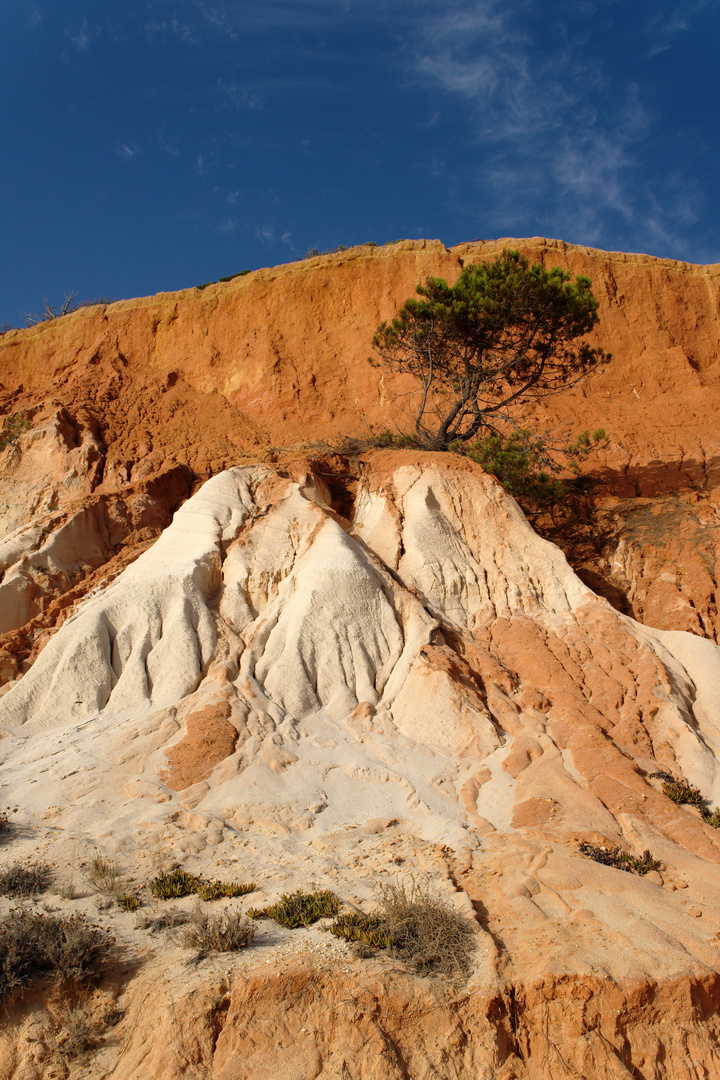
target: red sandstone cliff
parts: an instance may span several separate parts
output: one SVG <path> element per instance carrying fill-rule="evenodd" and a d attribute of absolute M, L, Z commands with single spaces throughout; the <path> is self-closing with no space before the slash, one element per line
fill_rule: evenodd
<path fill-rule="evenodd" d="M 465 262 L 492 256 L 507 245 L 517 246 L 531 258 L 592 277 L 602 316 L 595 336 L 614 359 L 586 383 L 534 410 L 527 420 L 561 439 L 586 427 L 606 427 L 610 448 L 586 467 L 604 477 L 599 499 L 603 540 L 570 555 L 596 586 L 632 614 L 657 626 L 689 629 L 716 637 L 716 539 L 719 444 L 716 409 L 720 390 L 720 268 L 601 251 L 536 239 L 477 242 L 446 250 L 439 241 L 407 241 L 381 248 L 365 247 L 245 275 L 227 283 L 85 309 L 58 320 L 0 336 L 0 413 L 32 416 L 34 429 L 54 424 L 67 449 L 85 456 L 72 482 L 55 488 L 53 508 L 91 492 L 101 498 L 183 464 L 202 477 L 274 447 L 400 427 L 406 421 L 398 406 L 398 383 L 368 363 L 369 343 L 379 320 L 390 317 L 428 273 L 454 279 Z M 12 493 L 18 465 L 7 450 L 4 459 L 4 489 Z"/>
<path fill-rule="evenodd" d="M 0 720 L 7 800 L 19 798 L 23 830 L 12 844 L 72 866 L 74 845 L 117 852 L 140 887 L 159 851 L 202 867 L 246 866 L 269 894 L 320 880 L 366 905 L 374 879 L 400 867 L 427 874 L 476 924 L 478 947 L 473 979 L 462 992 L 417 982 L 380 959 L 367 966 L 340 950 L 326 963 L 322 938 L 265 942 L 271 967 L 222 957 L 189 974 L 181 951 L 158 948 L 123 915 L 119 932 L 144 960 L 138 976 L 116 990 L 126 1018 L 92 1065 L 91 1077 L 337 1078 L 405 1077 L 692 1077 L 716 1075 L 720 977 L 719 835 L 695 810 L 672 805 L 652 770 L 669 769 L 718 799 L 717 641 L 720 269 L 603 252 L 538 239 L 459 245 L 422 242 L 358 249 L 247 275 L 224 284 L 94 308 L 0 338 L 0 415 L 27 418 L 28 426 L 0 457 Z M 403 425 L 396 384 L 367 362 L 371 335 L 427 274 L 456 277 L 462 265 L 509 247 L 592 278 L 602 314 L 596 338 L 614 359 L 586 384 L 549 401 L 527 418 L 564 436 L 603 425 L 612 441 L 598 463 L 592 517 L 561 541 L 582 581 L 478 469 L 451 456 L 371 451 L 354 460 L 306 445 Z M 3 1035 L 0 1080 L 35 1080 L 51 1068 L 41 1014 L 33 1000 L 15 1002 Z M 663 872 L 642 879 L 579 857 L 581 839 L 659 855 Z"/>

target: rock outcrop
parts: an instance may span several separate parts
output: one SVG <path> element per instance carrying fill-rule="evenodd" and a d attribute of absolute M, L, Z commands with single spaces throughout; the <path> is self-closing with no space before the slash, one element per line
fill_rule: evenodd
<path fill-rule="evenodd" d="M 29 509 L 62 511 L 81 489 L 109 494 L 183 464 L 201 478 L 264 454 L 272 447 L 405 427 L 408 384 L 369 365 L 370 340 L 379 321 L 391 317 L 424 276 L 438 273 L 452 282 L 466 263 L 493 256 L 505 247 L 516 246 L 531 258 L 591 277 L 602 317 L 594 337 L 614 358 L 591 381 L 553 399 L 524 418 L 540 430 L 552 432 L 558 443 L 586 428 L 605 427 L 611 443 L 587 468 L 604 481 L 594 494 L 602 521 L 588 532 L 592 542 L 566 546 L 574 567 L 628 613 L 669 629 L 676 625 L 717 638 L 716 569 L 719 440 L 716 419 L 720 365 L 719 266 L 704 267 L 636 255 L 609 253 L 536 238 L 470 243 L 447 249 L 438 241 L 405 241 L 375 249 L 368 246 L 248 274 L 203 288 L 81 309 L 63 318 L 0 336 L 0 415 L 27 417 L 33 426 L 0 455 L 3 481 L 0 516 L 27 526 Z M 45 492 L 23 478 L 22 457 L 44 432 L 27 466 L 51 477 Z M 630 540 L 639 530 L 643 541 L 637 549 Z M 21 662 L 27 652 L 8 643 Z M 63 481 L 52 485 L 53 469 Z"/>
<path fill-rule="evenodd" d="M 221 1080 L 430 1075 L 516 1078 L 636 1076 L 696 1078 L 717 1072 L 717 1007 L 720 994 L 720 833 L 697 807 L 675 804 L 663 790 L 669 776 L 699 791 L 709 809 L 720 803 L 720 663 L 715 608 L 717 270 L 578 249 L 543 241 L 517 241 L 530 254 L 593 277 L 603 308 L 603 345 L 615 354 L 606 371 L 531 418 L 560 432 L 602 424 L 611 435 L 592 519 L 603 535 L 565 538 L 569 556 L 535 533 L 514 501 L 476 465 L 450 455 L 368 449 L 354 455 L 278 446 L 398 423 L 397 389 L 364 361 L 370 334 L 427 273 L 457 274 L 461 264 L 508 244 L 409 244 L 350 252 L 185 293 L 93 309 L 0 338 L 2 412 L 30 422 L 3 451 L 0 483 L 1 805 L 18 805 L 7 855 L 47 858 L 67 880 L 99 847 L 139 890 L 158 864 L 258 883 L 254 906 L 297 888 L 330 888 L 353 907 L 371 908 L 378 884 L 419 877 L 474 925 L 473 971 L 464 986 L 421 980 L 384 958 L 361 960 L 321 931 L 262 931 L 249 951 L 203 961 L 190 975 L 178 944 L 158 947 L 129 912 L 99 915 L 141 965 L 113 991 L 125 1017 L 87 1067 L 92 1078 L 211 1076 Z M 1 1043 L 1 1080 L 33 1080 L 54 1068 L 36 999 L 13 1001 Z M 660 867 L 642 877 L 583 856 L 582 845 L 639 859 L 647 849 Z M 67 899 L 64 910 L 92 910 L 92 898 Z"/>

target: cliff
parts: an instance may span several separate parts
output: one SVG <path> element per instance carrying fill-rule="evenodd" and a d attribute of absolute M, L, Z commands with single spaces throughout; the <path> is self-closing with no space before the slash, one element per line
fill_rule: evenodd
<path fill-rule="evenodd" d="M 0 338 L 1 413 L 28 421 L 0 458 L 2 804 L 18 805 L 3 843 L 3 860 L 42 857 L 56 867 L 56 910 L 95 912 L 93 896 L 58 886 L 86 873 L 96 847 L 121 868 L 125 887 L 153 908 L 146 884 L 160 866 L 255 882 L 254 907 L 295 889 L 330 888 L 353 909 L 372 910 L 378 883 L 421 878 L 474 928 L 473 966 L 459 983 L 421 978 L 382 953 L 364 959 L 322 930 L 263 929 L 246 952 L 204 959 L 191 970 L 177 940 L 159 945 L 136 915 L 106 906 L 96 917 L 116 934 L 131 968 L 118 968 L 85 1008 L 99 1018 L 111 998 L 124 1017 L 81 1066 L 52 1052 L 53 1001 L 13 997 L 2 1035 L 4 1080 L 60 1075 L 247 1078 L 486 1077 L 701 1077 L 718 1071 L 720 833 L 697 806 L 677 805 L 665 793 L 667 776 L 698 790 L 710 809 L 720 803 L 720 653 L 716 640 L 718 267 L 698 267 L 530 239 L 445 247 L 425 242 L 357 249 L 176 294 L 94 308 Z M 529 418 L 565 434 L 603 425 L 610 435 L 588 521 L 558 546 L 537 535 L 512 499 L 476 465 L 455 456 L 370 448 L 344 455 L 323 442 L 402 424 L 400 390 L 366 361 L 371 334 L 427 274 L 458 275 L 461 265 L 509 246 L 591 277 L 602 307 L 597 339 L 614 357 L 605 369 Z M 640 860 L 648 849 L 658 867 L 643 876 L 585 856 L 590 848 Z"/>
<path fill-rule="evenodd" d="M 720 266 L 704 267 L 535 239 L 476 242 L 447 250 L 439 241 L 406 241 L 380 248 L 363 247 L 249 274 L 203 288 L 83 309 L 64 318 L 0 336 L 0 412 L 32 417 L 32 440 L 20 461 L 11 449 L 5 451 L 0 517 L 7 532 L 43 509 L 61 512 L 76 496 L 94 495 L 100 514 L 113 520 L 111 548 L 138 534 L 132 521 L 115 528 L 114 494 L 134 484 L 147 503 L 146 482 L 171 470 L 181 488 L 181 465 L 203 479 L 233 464 L 263 456 L 270 448 L 409 427 L 404 407 L 408 385 L 369 364 L 370 340 L 379 321 L 390 317 L 428 273 L 454 280 L 464 264 L 515 245 L 533 259 L 591 277 L 602 315 L 595 337 L 614 358 L 590 381 L 546 403 L 525 419 L 560 442 L 586 428 L 605 427 L 610 447 L 586 466 L 603 481 L 595 493 L 597 520 L 579 544 L 556 535 L 585 579 L 629 614 L 663 628 L 683 628 L 717 638 L 716 500 L 718 453 L 717 422 Z M 144 528 L 158 529 L 178 503 L 177 491 Z"/>

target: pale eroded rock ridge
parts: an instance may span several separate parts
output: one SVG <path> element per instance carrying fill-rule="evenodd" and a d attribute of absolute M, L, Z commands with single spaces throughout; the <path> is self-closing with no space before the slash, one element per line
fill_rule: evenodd
<path fill-rule="evenodd" d="M 677 869 L 701 859 L 712 877 L 720 860 L 720 837 L 698 817 L 671 804 L 648 774 L 667 768 L 700 788 L 711 804 L 720 801 L 718 687 L 720 652 L 714 643 L 680 632 L 656 632 L 620 614 L 580 582 L 557 547 L 537 537 L 512 499 L 477 467 L 438 456 L 390 452 L 368 456 L 352 523 L 338 517 L 322 480 L 307 472 L 293 481 L 264 466 L 232 469 L 210 480 L 182 506 L 159 540 L 109 584 L 86 597 L 42 651 L 32 668 L 0 700 L 5 766 L 18 793 L 42 775 L 42 792 L 29 796 L 38 811 L 51 806 L 79 828 L 100 814 L 109 838 L 127 818 L 127 796 L 150 800 L 156 824 L 188 805 L 224 825 L 250 827 L 254 817 L 302 842 L 372 817 L 402 818 L 421 839 L 483 855 L 487 836 L 541 835 L 567 846 L 562 859 L 573 857 L 572 842 L 594 836 L 641 851 L 647 846 Z M 581 878 L 593 869 L 573 858 Z M 146 752 L 135 748 L 145 734 Z"/>

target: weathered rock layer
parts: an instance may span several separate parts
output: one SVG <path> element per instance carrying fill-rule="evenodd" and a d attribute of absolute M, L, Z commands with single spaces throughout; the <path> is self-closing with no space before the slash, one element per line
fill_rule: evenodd
<path fill-rule="evenodd" d="M 26 416 L 33 428 L 2 454 L 5 526 L 28 523 L 27 511 L 56 510 L 55 519 L 78 494 L 117 491 L 183 464 L 204 477 L 278 445 L 407 427 L 408 384 L 369 365 L 370 339 L 379 321 L 390 317 L 428 273 L 455 279 L 465 263 L 491 257 L 508 245 L 518 247 L 531 258 L 592 278 L 602 317 L 594 337 L 614 358 L 588 382 L 525 416 L 539 431 L 552 433 L 559 444 L 583 428 L 605 427 L 611 445 L 586 467 L 604 479 L 595 499 L 603 518 L 590 529 L 583 544 L 567 547 L 574 565 L 635 617 L 669 629 L 677 626 L 717 637 L 716 542 L 720 448 L 716 419 L 720 365 L 719 269 L 580 247 L 535 239 L 476 242 L 447 249 L 438 241 L 406 241 L 380 248 L 364 247 L 245 275 L 205 288 L 87 308 L 57 320 L 0 336 L 0 414 Z M 21 452 L 31 470 L 59 471 L 63 481 L 37 496 L 23 473 Z M 642 529 L 642 556 L 628 538 Z"/>
<path fill-rule="evenodd" d="M 27 421 L 0 458 L 1 803 L 20 806 L 10 844 L 20 857 L 41 853 L 68 872 L 95 844 L 121 861 L 138 889 L 158 862 L 257 882 L 261 900 L 300 887 L 330 887 L 352 905 L 371 906 L 376 883 L 418 873 L 476 927 L 473 973 L 464 989 L 426 985 L 379 958 L 364 966 L 336 942 L 337 965 L 324 965 L 320 938 L 285 970 L 289 938 L 266 936 L 246 955 L 203 962 L 189 981 L 182 951 L 161 952 L 128 916 L 115 916 L 119 938 L 145 962 L 118 993 L 127 1016 L 91 1068 L 97 1077 L 266 1076 L 271 1080 L 417 1075 L 510 1077 L 705 1076 L 717 1071 L 720 834 L 696 807 L 678 806 L 664 794 L 662 773 L 697 788 L 710 808 L 720 803 L 720 650 L 716 644 L 717 270 L 591 251 L 545 241 L 516 241 L 530 255 L 593 277 L 602 308 L 602 344 L 615 358 L 589 382 L 527 418 L 565 434 L 602 424 L 611 436 L 589 527 L 566 541 L 577 575 L 559 548 L 538 536 L 501 486 L 464 458 L 390 450 L 355 455 L 268 448 L 402 423 L 395 384 L 365 361 L 372 332 L 428 273 L 456 276 L 463 262 L 493 254 L 509 242 L 445 248 L 435 242 L 362 249 L 179 294 L 91 309 L 0 339 L 2 413 Z M 6 1037 L 6 1078 L 32 1080 L 49 1067 L 47 1055 L 17 1049 L 40 1014 L 18 1002 Z M 580 842 L 639 856 L 648 848 L 661 867 L 644 878 L 581 856 Z"/>

